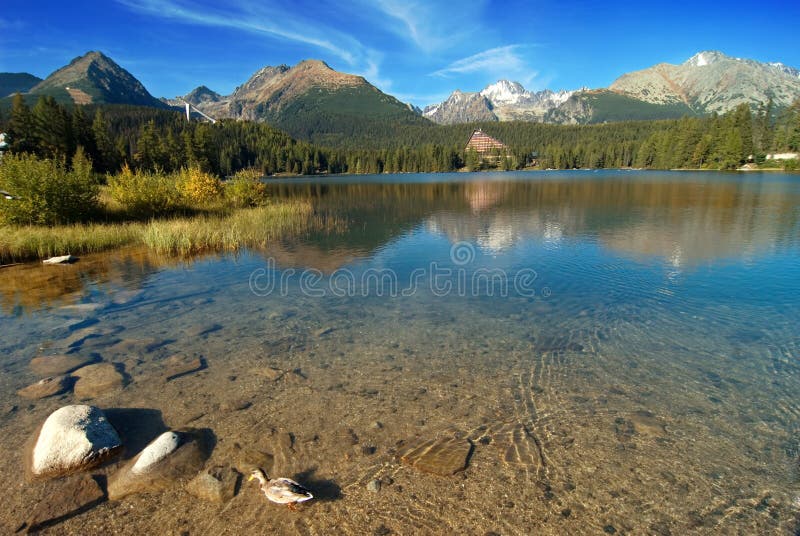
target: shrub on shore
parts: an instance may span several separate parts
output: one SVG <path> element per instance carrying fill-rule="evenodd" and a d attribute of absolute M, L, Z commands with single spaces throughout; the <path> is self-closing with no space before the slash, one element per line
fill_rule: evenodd
<path fill-rule="evenodd" d="M 126 164 L 120 173 L 109 178 L 109 186 L 112 199 L 120 205 L 129 215 L 137 217 L 149 217 L 169 214 L 184 207 L 183 199 L 174 176 L 158 172 L 153 172 L 138 170 L 132 171 Z"/>
<path fill-rule="evenodd" d="M 0 188 L 11 195 L 13 199 L 0 199 L 0 218 L 4 223 L 19 225 L 49 225 L 74 223 L 86 220 L 97 212 L 99 185 L 92 171 L 91 163 L 79 146 L 72 162 L 72 169 L 68 169 L 64 161 L 51 159 L 41 159 L 29 154 L 6 154 L 0 162 Z"/>
<path fill-rule="evenodd" d="M 191 206 L 202 205 L 206 205 L 215 201 L 221 197 L 223 190 L 221 181 L 215 176 L 205 172 L 196 167 L 183 168 L 177 175 L 177 182 L 178 188 L 185 201 Z"/>
<path fill-rule="evenodd" d="M 261 206 L 267 201 L 266 187 L 262 181 L 263 174 L 258 170 L 250 168 L 238 171 L 225 185 L 225 195 L 226 203 L 239 208 Z"/>

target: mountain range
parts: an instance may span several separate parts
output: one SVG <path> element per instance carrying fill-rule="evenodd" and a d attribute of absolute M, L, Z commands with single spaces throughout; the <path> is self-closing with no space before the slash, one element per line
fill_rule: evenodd
<path fill-rule="evenodd" d="M 26 73 L 0 73 L 0 104 L 10 101 L 10 94 L 23 91 L 31 101 L 41 95 L 50 95 L 60 101 L 81 104 L 126 104 L 159 107 L 182 107 L 184 100 L 212 117 L 266 121 L 298 137 L 306 138 L 335 133 L 339 135 L 358 128 L 359 122 L 397 122 L 409 124 L 448 124 L 515 120 L 567 124 L 581 124 L 625 120 L 659 119 L 727 112 L 743 102 L 756 109 L 771 100 L 776 108 L 786 107 L 800 97 L 800 70 L 777 63 L 766 63 L 731 57 L 716 51 L 699 52 L 680 65 L 662 63 L 640 71 L 623 74 L 607 88 L 592 89 L 528 91 L 518 82 L 501 80 L 477 92 L 454 91 L 445 101 L 420 110 L 382 92 L 362 77 L 335 71 L 322 61 L 305 60 L 292 67 L 286 65 L 268 66 L 260 69 L 229 95 L 222 95 L 202 85 L 184 96 L 173 99 L 155 99 L 133 75 L 100 52 L 93 51 L 75 59 L 43 80 Z"/>
<path fill-rule="evenodd" d="M 436 123 L 449 124 L 468 122 L 520 120 L 576 124 L 639 119 L 659 119 L 727 112 L 744 103 L 756 109 L 772 100 L 776 108 L 786 107 L 800 97 L 800 70 L 777 63 L 766 63 L 731 57 L 717 51 L 705 51 L 696 54 L 680 65 L 662 63 L 646 69 L 622 75 L 606 89 L 588 89 L 530 92 L 519 83 L 502 80 L 476 93 L 453 92 L 445 102 L 424 108 L 423 115 Z"/>

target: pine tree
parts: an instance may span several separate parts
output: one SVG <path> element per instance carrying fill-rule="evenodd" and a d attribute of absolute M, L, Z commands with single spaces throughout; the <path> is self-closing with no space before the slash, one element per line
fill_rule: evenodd
<path fill-rule="evenodd" d="M 36 149 L 35 135 L 33 125 L 33 116 L 22 95 L 18 92 L 12 99 L 12 107 L 8 125 L 9 151 L 16 153 L 33 153 Z"/>
<path fill-rule="evenodd" d="M 32 110 L 34 132 L 37 142 L 37 153 L 48 158 L 70 158 L 74 152 L 74 141 L 71 120 L 65 109 L 58 104 L 52 96 L 41 96 Z"/>
<path fill-rule="evenodd" d="M 477 152 L 473 146 L 470 149 L 466 151 L 465 158 L 464 157 L 465 166 L 468 171 L 476 171 L 480 169 L 481 161 L 479 156 Z"/>
<path fill-rule="evenodd" d="M 95 145 L 95 166 L 98 171 L 107 173 L 117 170 L 120 164 L 119 152 L 114 146 L 109 136 L 108 129 L 108 124 L 102 109 L 98 109 L 95 113 L 91 129 Z"/>
<path fill-rule="evenodd" d="M 74 144 L 76 148 L 80 146 L 91 161 L 97 159 L 97 151 L 93 133 L 83 106 L 75 106 L 72 113 L 71 120 L 71 127 Z"/>

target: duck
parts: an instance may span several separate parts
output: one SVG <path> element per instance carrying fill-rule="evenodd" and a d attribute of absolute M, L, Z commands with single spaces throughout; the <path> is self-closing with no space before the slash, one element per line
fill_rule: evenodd
<path fill-rule="evenodd" d="M 260 488 L 263 492 L 269 501 L 279 504 L 286 504 L 290 510 L 295 510 L 297 503 L 305 502 L 313 498 L 312 493 L 296 481 L 285 477 L 270 479 L 262 469 L 256 468 L 251 473 L 249 480 L 257 479 L 260 484 Z"/>

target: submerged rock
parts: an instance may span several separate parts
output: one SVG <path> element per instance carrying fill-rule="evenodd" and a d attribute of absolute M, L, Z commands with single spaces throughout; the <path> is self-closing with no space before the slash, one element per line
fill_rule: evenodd
<path fill-rule="evenodd" d="M 120 389 L 125 386 L 125 379 L 122 373 L 120 373 L 115 365 L 110 363 L 99 363 L 86 366 L 74 371 L 73 375 L 77 377 L 78 379 L 74 387 L 74 392 L 77 397 L 81 399 L 85 399 L 94 398 L 115 390 Z"/>
<path fill-rule="evenodd" d="M 188 328 L 184 330 L 184 334 L 189 338 L 194 339 L 198 337 L 202 337 L 209 334 L 223 329 L 223 325 L 216 323 L 204 325 L 196 325 Z"/>
<path fill-rule="evenodd" d="M 164 432 L 151 442 L 135 457 L 109 478 L 108 490 L 109 498 L 115 500 L 140 492 L 162 490 L 178 480 L 192 476 L 201 468 L 207 456 L 207 451 L 202 431 L 193 429 L 185 429 Z"/>
<path fill-rule="evenodd" d="M 205 367 L 204 361 L 200 358 L 189 358 L 179 355 L 175 355 L 165 360 L 163 374 L 165 381 L 170 381 L 191 373 L 201 370 Z"/>
<path fill-rule="evenodd" d="M 96 358 L 83 356 L 75 354 L 65 354 L 61 355 L 40 356 L 32 359 L 29 365 L 32 371 L 37 375 L 50 377 L 65 374 L 92 363 L 96 361 Z"/>
<path fill-rule="evenodd" d="M 48 496 L 34 507 L 24 526 L 30 533 L 65 520 L 86 510 L 104 501 L 106 495 L 95 479 L 87 473 L 48 483 Z"/>
<path fill-rule="evenodd" d="M 60 394 L 68 390 L 72 386 L 73 378 L 67 374 L 45 378 L 29 386 L 17 391 L 18 395 L 24 398 L 31 399 L 39 399 Z"/>
<path fill-rule="evenodd" d="M 234 469 L 229 466 L 215 466 L 200 473 L 187 484 L 187 491 L 194 496 L 210 502 L 224 503 L 231 499 L 235 494 L 237 485 L 241 475 Z"/>
<path fill-rule="evenodd" d="M 31 479 L 62 476 L 95 467 L 117 454 L 122 446 L 119 436 L 102 411 L 94 406 L 82 405 L 71 405 L 60 408 L 51 414 L 33 436 L 32 441 L 25 458 L 26 473 Z"/>
<path fill-rule="evenodd" d="M 66 348 L 83 348 L 91 346 L 109 346 L 113 341 L 112 337 L 125 330 L 120 326 L 104 326 L 92 325 L 87 327 L 75 330 L 62 340 L 58 342 L 58 346 Z"/>
<path fill-rule="evenodd" d="M 629 418 L 636 433 L 645 436 L 657 438 L 662 438 L 667 436 L 665 423 L 659 418 L 649 411 L 643 410 L 632 413 Z"/>
<path fill-rule="evenodd" d="M 235 400 L 226 401 L 220 404 L 220 410 L 227 412 L 240 411 L 250 408 L 253 404 L 248 400 L 244 399 L 233 399 Z"/>
<path fill-rule="evenodd" d="M 125 305 L 139 298 L 144 292 L 140 290 L 121 290 L 116 292 L 112 295 L 112 299 L 111 303 L 114 305 Z"/>
<path fill-rule="evenodd" d="M 58 311 L 64 313 L 71 313 L 82 314 L 91 313 L 103 308 L 106 305 L 99 303 L 94 302 L 92 303 L 84 303 L 70 304 L 64 305 L 58 308 Z"/>
<path fill-rule="evenodd" d="M 468 439 L 444 438 L 423 440 L 413 444 L 399 452 L 397 456 L 404 464 L 411 466 L 422 471 L 444 476 L 449 476 L 466 469 L 472 450 L 472 445 Z"/>
<path fill-rule="evenodd" d="M 329 334 L 333 332 L 335 328 L 334 328 L 330 326 L 325 326 L 314 331 L 314 335 L 317 337 L 321 337 Z"/>
<path fill-rule="evenodd" d="M 276 381 L 285 375 L 285 371 L 272 367 L 258 367 L 251 370 L 251 374 L 263 377 L 271 381 Z"/>
<path fill-rule="evenodd" d="M 235 465 L 240 472 L 247 475 L 255 469 L 260 468 L 270 473 L 274 465 L 274 455 L 270 453 L 262 451 L 256 448 L 248 447 L 243 448 L 237 442 L 234 446 L 234 453 Z"/>

